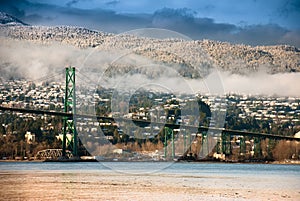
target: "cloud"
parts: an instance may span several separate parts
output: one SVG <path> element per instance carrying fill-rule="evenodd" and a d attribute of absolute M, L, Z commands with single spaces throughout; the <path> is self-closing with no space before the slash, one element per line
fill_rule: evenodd
<path fill-rule="evenodd" d="M 118 0 L 111 0 L 113 1 L 109 1 L 105 3 L 106 5 L 111 6 L 115 6 L 121 2 Z"/>
<path fill-rule="evenodd" d="M 262 45 L 260 44 L 267 45 L 274 45 L 282 42 L 282 39 L 289 31 L 275 24 L 269 24 L 265 25 L 257 25 L 247 26 L 238 30 L 238 31 L 230 36 L 229 35 L 231 42 L 240 43 L 247 41 L 248 44 L 255 45 Z"/>
<path fill-rule="evenodd" d="M 284 34 L 280 39 L 279 42 L 285 44 L 293 44 L 297 47 L 300 47 L 300 30 L 297 30 L 293 31 L 289 31 Z"/>
<path fill-rule="evenodd" d="M 25 15 L 25 10 L 22 8 L 23 6 L 26 2 L 22 0 L 17 0 L 12 3 L 12 1 L 6 0 L 8 1 L 2 0 L 0 0 L 0 10 L 9 14 L 17 18 L 18 18 L 22 19 Z"/>
<path fill-rule="evenodd" d="M 300 97 L 299 93 L 300 87 L 298 83 L 300 79 L 300 73 L 288 73 L 272 74 L 268 74 L 263 72 L 259 72 L 248 75 L 244 75 L 230 74 L 227 72 L 221 72 L 220 75 L 222 79 L 225 92 L 228 93 L 232 92 L 245 94 L 260 95 L 290 96 Z"/>
<path fill-rule="evenodd" d="M 299 48 L 300 46 L 300 30 L 294 30 L 292 31 L 279 26 L 275 24 L 268 24 L 266 25 L 255 25 L 249 26 L 242 28 L 237 32 L 228 36 L 227 38 L 229 42 L 236 43 L 241 43 L 253 45 L 274 45 L 285 44 L 292 45 Z"/>
<path fill-rule="evenodd" d="M 152 26 L 155 27 L 169 29 L 175 31 L 180 32 L 188 36 L 193 39 L 205 39 L 222 40 L 221 36 L 228 35 L 228 34 L 237 30 L 236 26 L 230 24 L 220 23 L 215 23 L 213 19 L 207 18 L 198 18 L 194 17 L 194 13 L 188 9 L 173 9 L 165 8 L 158 11 L 153 14 L 152 19 Z"/>
<path fill-rule="evenodd" d="M 262 70 L 251 74 L 243 75 L 232 74 L 228 72 L 212 71 L 211 74 L 203 79 L 191 79 L 181 76 L 176 70 L 176 66 L 172 66 L 159 65 L 149 59 L 136 55 L 129 55 L 116 60 L 122 54 L 115 51 L 111 53 L 107 52 L 100 52 L 94 49 L 82 49 L 71 46 L 56 43 L 46 44 L 38 44 L 33 42 L 19 41 L 0 37 L 0 79 L 22 77 L 31 80 L 41 80 L 42 77 L 50 77 L 48 76 L 56 73 L 57 77 L 52 78 L 56 81 L 63 81 L 63 69 L 69 65 L 75 66 L 78 70 L 78 81 L 91 85 L 98 84 L 104 87 L 112 87 L 127 90 L 137 89 L 143 86 L 147 89 L 156 86 L 160 89 L 166 90 L 175 94 L 190 93 L 194 94 L 200 92 L 203 94 L 209 93 L 216 94 L 221 94 L 233 92 L 237 93 L 267 95 L 290 96 L 299 97 L 300 86 L 298 83 L 300 79 L 300 73 L 289 73 L 275 74 L 271 75 Z M 111 63 L 127 64 L 131 64 L 136 67 L 129 72 L 123 73 L 118 72 L 122 67 L 117 68 L 109 67 Z M 116 71 L 112 77 L 109 70 Z"/>
<path fill-rule="evenodd" d="M 68 7 L 71 7 L 72 5 L 77 4 L 79 0 L 72 0 L 66 3 L 67 8 Z"/>
<path fill-rule="evenodd" d="M 0 37 L 0 74 L 3 79 L 14 77 L 14 78 L 19 77 L 25 78 L 29 80 L 35 80 L 47 75 L 55 73 L 64 69 L 68 65 L 80 66 L 90 51 L 89 49 L 83 50 L 79 49 L 72 46 L 64 45 L 56 43 L 50 44 L 37 44 L 32 42 L 20 41 L 16 41 L 11 39 L 5 38 Z"/>
<path fill-rule="evenodd" d="M 300 7 L 300 1 L 296 0 L 291 0 L 287 1 L 283 1 L 281 6 L 277 9 L 278 14 L 282 16 L 287 17 L 293 13 L 295 13 L 293 12 L 299 13 Z"/>

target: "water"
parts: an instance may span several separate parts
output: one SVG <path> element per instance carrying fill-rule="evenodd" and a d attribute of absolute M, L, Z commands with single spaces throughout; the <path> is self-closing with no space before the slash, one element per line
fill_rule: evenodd
<path fill-rule="evenodd" d="M 74 172 L 78 171 L 83 172 L 81 171 L 112 172 L 117 172 L 127 174 L 144 174 L 159 173 L 185 175 L 195 175 L 199 176 L 208 175 L 224 175 L 231 176 L 229 175 L 242 176 L 270 176 L 283 175 L 290 177 L 300 178 L 300 165 L 269 164 L 247 164 L 225 163 L 180 163 L 158 162 L 84 162 L 80 163 L 76 162 L 67 162 L 63 163 L 57 162 L 0 162 L 0 172 L 7 171 L 59 171 L 64 172 L 69 171 Z"/>
<path fill-rule="evenodd" d="M 80 162 L 64 162 L 66 163 L 56 162 L 0 162 L 0 171 L 59 171 L 63 172 L 70 171 L 74 172 L 79 171 L 114 172 L 133 174 L 167 173 L 185 175 L 226 175 L 228 176 L 233 175 L 237 176 L 246 175 L 261 176 L 263 175 L 268 176 L 285 175 L 291 177 L 300 178 L 300 165 L 270 164 L 247 164 L 225 163 L 179 163 L 157 162 Z"/>
<path fill-rule="evenodd" d="M 24 183 L 24 177 L 29 186 L 34 186 L 37 188 L 45 187 L 56 196 L 50 199 L 64 199 L 63 195 L 67 193 L 76 195 L 78 199 L 82 199 L 96 191 L 101 193 L 93 195 L 93 199 L 102 199 L 109 200 L 110 195 L 110 191 L 122 193 L 122 197 L 116 197 L 110 200 L 150 200 L 145 195 L 151 194 L 151 200 L 160 200 L 166 198 L 172 197 L 176 200 L 196 200 L 200 198 L 207 200 L 274 200 L 289 198 L 289 200 L 300 200 L 300 165 L 258 164 L 237 164 L 215 163 L 178 163 L 156 162 L 93 162 L 76 163 L 70 162 L 62 163 L 50 162 L 52 163 L 30 162 L 0 162 L 0 187 L 5 185 L 6 189 L 10 189 L 9 186 L 11 183 L 11 191 L 0 191 L 0 194 L 6 194 L 6 196 L 19 196 L 14 198 L 22 198 L 26 199 L 32 195 L 30 190 L 19 183 Z M 70 189 L 64 189 L 65 184 L 72 184 L 72 188 L 81 189 L 70 193 Z M 34 194 L 36 199 L 45 199 L 44 194 Z M 22 192 L 16 191 L 14 187 L 21 185 Z M 161 188 L 166 188 L 166 191 L 161 192 Z"/>
<path fill-rule="evenodd" d="M 278 186 L 276 182 L 280 182 L 281 186 L 292 188 L 299 188 L 300 185 L 292 186 L 291 183 L 300 184 L 300 165 L 267 164 L 238 164 L 216 163 L 178 163 L 156 162 L 86 162 L 82 163 L 70 162 L 65 163 L 53 162 L 49 163 L 35 162 L 0 162 L 0 172 L 20 172 L 61 173 L 87 173 L 110 174 L 139 175 L 171 175 L 175 177 L 213 178 L 226 178 L 232 180 L 229 182 L 238 184 L 239 181 L 244 180 L 249 180 L 269 181 L 268 186 L 274 187 Z"/>

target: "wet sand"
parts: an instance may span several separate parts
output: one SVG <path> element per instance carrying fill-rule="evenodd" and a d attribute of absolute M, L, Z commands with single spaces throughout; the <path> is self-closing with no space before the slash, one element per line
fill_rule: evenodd
<path fill-rule="evenodd" d="M 263 179 L 256 178 L 252 180 L 248 180 L 232 177 L 222 177 L 218 176 L 214 177 L 199 177 L 171 174 L 161 174 L 137 175 L 123 174 L 111 172 L 107 173 L 103 172 L 60 172 L 50 171 L 52 172 L 42 171 L 35 172 L 29 171 L 2 171 L 0 174 L 0 200 L 176 200 L 180 201 L 185 200 L 279 200 L 300 200 L 300 190 L 280 187 L 276 188 L 276 184 L 268 185 L 270 181 L 266 181 Z M 265 186 L 265 188 L 260 187 Z"/>

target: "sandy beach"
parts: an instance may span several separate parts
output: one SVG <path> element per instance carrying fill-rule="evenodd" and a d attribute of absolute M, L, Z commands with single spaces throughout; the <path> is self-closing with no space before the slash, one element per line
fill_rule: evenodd
<path fill-rule="evenodd" d="M 8 171 L 0 173 L 0 200 L 179 200 L 256 200 L 300 200 L 300 190 L 285 189 L 281 187 L 276 188 L 276 184 L 268 186 L 269 182 L 259 178 L 254 179 L 250 181 L 232 177 L 218 176 L 214 177 L 190 176 L 171 174 L 160 174 L 160 173 L 145 175 L 136 175 L 108 172 L 110 173 L 98 172 L 82 172 L 78 171 L 64 172 L 55 172 L 39 171 L 35 172 L 21 171 Z M 265 185 L 265 189 L 260 187 Z M 297 181 L 291 181 L 296 183 Z"/>

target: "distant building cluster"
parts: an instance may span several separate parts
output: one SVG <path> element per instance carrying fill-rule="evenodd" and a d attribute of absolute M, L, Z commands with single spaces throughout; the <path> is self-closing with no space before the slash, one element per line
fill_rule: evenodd
<path fill-rule="evenodd" d="M 119 102 L 116 106 L 118 111 L 111 111 L 110 101 L 111 90 L 94 91 L 88 90 L 77 90 L 77 105 L 79 113 L 86 113 L 93 114 L 100 111 L 100 116 L 119 117 L 143 120 L 151 120 L 157 122 L 169 122 L 187 125 L 198 125 L 199 109 L 191 104 L 193 101 L 200 100 L 208 105 L 211 113 L 210 126 L 217 127 L 222 127 L 225 125 L 215 125 L 219 122 L 223 123 L 226 115 L 233 115 L 228 113 L 228 108 L 236 108 L 237 113 L 234 118 L 244 119 L 252 117 L 259 121 L 262 120 L 266 121 L 269 120 L 276 124 L 282 124 L 288 122 L 292 125 L 300 125 L 300 98 L 290 97 L 268 97 L 244 95 L 230 94 L 218 97 L 210 95 L 182 95 L 182 97 L 174 97 L 169 94 L 162 94 L 156 97 L 153 97 L 152 106 L 143 106 L 131 105 L 130 108 L 126 108 L 123 102 Z M 56 82 L 37 84 L 22 80 L 15 80 L 0 83 L 0 105 L 7 107 L 12 107 L 29 108 L 41 110 L 50 110 L 63 111 L 64 105 L 64 86 Z M 30 114 L 20 114 L 20 116 L 29 117 L 34 117 Z M 97 125 L 93 129 L 97 132 Z M 83 124 L 81 130 L 85 130 Z M 97 105 L 100 107 L 99 111 L 97 109 Z M 182 109 L 179 114 L 180 107 Z"/>
<path fill-rule="evenodd" d="M 63 108 L 64 88 L 65 87 L 58 83 L 45 84 L 37 85 L 35 83 L 22 80 L 15 80 L 13 81 L 8 81 L 4 83 L 0 83 L 0 102 L 2 106 L 11 107 L 30 108 L 34 108 L 44 110 L 54 110 Z"/>
<path fill-rule="evenodd" d="M 291 122 L 296 125 L 296 124 L 300 124 L 300 98 L 290 97 L 265 97 L 257 96 L 255 97 L 247 95 L 229 95 L 229 104 L 233 104 L 240 109 L 241 112 L 238 115 L 238 117 L 244 119 L 248 117 L 253 117 L 257 120 L 272 120 L 276 124 L 282 124 L 286 122 Z"/>

